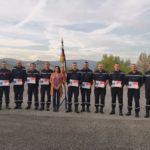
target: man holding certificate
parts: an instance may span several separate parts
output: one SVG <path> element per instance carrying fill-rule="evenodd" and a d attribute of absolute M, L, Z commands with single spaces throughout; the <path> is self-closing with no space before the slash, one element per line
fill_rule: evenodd
<path fill-rule="evenodd" d="M 50 69 L 50 65 L 49 62 L 45 62 L 44 65 L 44 67 L 41 71 L 40 80 L 41 90 L 40 88 L 41 96 L 41 107 L 40 109 L 41 111 L 44 110 L 45 104 L 45 95 L 47 95 L 46 110 L 49 111 L 49 109 L 51 102 L 50 87 L 50 79 L 51 75 L 53 72 L 54 71 Z"/>
<path fill-rule="evenodd" d="M 146 109 L 145 107 L 146 110 L 146 113 L 145 118 L 148 118 L 149 117 L 150 109 L 150 62 L 148 66 L 148 71 L 146 71 L 144 75 L 145 89 L 146 105 Z"/>
<path fill-rule="evenodd" d="M 30 66 L 30 68 L 28 72 L 27 71 L 27 76 L 28 92 L 28 107 L 27 105 L 26 109 L 30 109 L 31 108 L 32 100 L 32 96 L 34 95 L 35 106 L 35 110 L 38 110 L 39 102 L 38 96 L 39 90 L 38 92 L 39 82 L 40 74 L 38 70 L 36 69 L 36 65 L 35 63 L 31 63 Z"/>
<path fill-rule="evenodd" d="M 25 67 L 22 66 L 22 62 L 21 61 L 17 61 L 16 64 L 16 65 L 12 70 L 13 85 L 14 91 L 14 97 L 15 103 L 16 105 L 14 109 L 20 109 L 22 108 L 23 96 L 24 89 L 24 85 L 26 78 L 26 72 Z"/>
<path fill-rule="evenodd" d="M 140 105 L 140 101 L 139 103 L 140 97 L 140 89 L 143 84 L 143 78 L 142 73 L 137 70 L 137 68 L 136 64 L 132 64 L 131 67 L 131 72 L 129 72 L 129 73 L 126 77 L 126 84 L 128 88 L 128 113 L 125 115 L 129 116 L 131 115 L 132 107 L 132 103 L 134 97 L 135 103 L 135 117 L 139 117 Z"/>
<path fill-rule="evenodd" d="M 112 111 L 110 112 L 110 116 L 111 115 L 115 114 L 116 100 L 118 96 L 119 108 L 119 115 L 122 116 L 123 114 L 122 110 L 123 108 L 123 89 L 125 81 L 125 75 L 120 69 L 120 64 L 118 63 L 117 62 L 114 66 L 114 70 L 111 74 L 110 72 L 109 83 L 109 84 L 111 88 L 112 104 Z"/>
<path fill-rule="evenodd" d="M 100 108 L 100 113 L 104 113 L 103 110 L 105 103 L 106 90 L 106 86 L 108 82 L 109 77 L 108 73 L 104 70 L 104 68 L 103 64 L 98 64 L 98 68 L 97 69 L 93 74 L 93 78 L 95 87 L 94 86 L 95 101 L 95 105 L 96 109 L 95 113 L 98 113 L 99 111 L 99 106 Z"/>
<path fill-rule="evenodd" d="M 12 74 L 10 70 L 8 69 L 7 68 L 7 64 L 4 60 L 1 65 L 0 74 L 0 111 L 2 108 L 2 103 L 3 93 L 5 96 L 6 109 L 10 109 L 9 106 L 10 96 L 9 98 L 10 92 L 10 85 L 12 78 Z"/>
<path fill-rule="evenodd" d="M 77 67 L 77 63 L 75 61 L 72 65 L 72 67 L 70 71 L 68 71 L 67 76 L 68 93 L 68 110 L 65 112 L 72 112 L 72 98 L 74 94 L 74 96 L 75 112 L 78 113 L 79 113 L 78 108 L 79 103 L 78 101 L 79 91 L 79 87 L 80 75 L 79 71 Z"/>
<path fill-rule="evenodd" d="M 82 104 L 81 102 L 82 108 L 81 112 L 85 112 L 85 105 L 86 107 L 86 111 L 89 112 L 90 112 L 90 103 L 91 99 L 90 101 L 91 97 L 90 99 L 91 94 L 91 90 L 93 82 L 93 73 L 91 69 L 89 69 L 89 65 L 88 62 L 85 62 L 83 68 L 82 70 L 81 68 L 81 78 L 80 82 L 81 90 Z"/>

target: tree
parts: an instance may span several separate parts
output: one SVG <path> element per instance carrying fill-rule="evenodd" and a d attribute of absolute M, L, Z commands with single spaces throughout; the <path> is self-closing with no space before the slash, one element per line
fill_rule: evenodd
<path fill-rule="evenodd" d="M 126 73 L 128 73 L 130 70 L 130 65 L 131 63 L 129 59 L 126 60 L 122 59 L 118 56 L 116 56 L 104 54 L 102 57 L 102 60 L 97 63 L 96 68 L 99 63 L 100 63 L 104 64 L 105 68 L 106 71 L 110 72 L 114 69 L 114 65 L 115 63 L 119 63 L 121 67 L 121 70 L 125 72 Z"/>
<path fill-rule="evenodd" d="M 146 53 L 141 53 L 139 56 L 138 62 L 137 62 L 139 70 L 143 73 L 147 70 L 147 67 L 150 62 L 150 53 L 149 55 Z"/>

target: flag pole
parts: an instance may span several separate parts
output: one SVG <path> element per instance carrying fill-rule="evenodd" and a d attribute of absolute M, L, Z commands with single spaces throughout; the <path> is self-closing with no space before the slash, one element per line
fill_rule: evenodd
<path fill-rule="evenodd" d="M 60 104 L 60 107 L 63 103 L 64 101 L 65 103 L 65 108 L 67 111 L 67 97 L 66 84 L 66 79 L 67 67 L 65 54 L 64 49 L 64 43 L 62 38 L 61 45 L 61 50 L 60 61 L 62 65 L 62 72 L 64 80 L 64 92 L 65 96 L 63 100 Z"/>

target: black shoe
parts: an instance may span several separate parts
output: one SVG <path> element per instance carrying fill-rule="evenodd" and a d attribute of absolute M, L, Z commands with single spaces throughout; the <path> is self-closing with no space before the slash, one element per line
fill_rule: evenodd
<path fill-rule="evenodd" d="M 42 107 L 41 106 L 40 111 L 43 111 L 45 109 Z"/>
<path fill-rule="evenodd" d="M 18 109 L 22 109 L 22 106 L 19 106 Z"/>
<path fill-rule="evenodd" d="M 89 114 L 90 112 L 90 108 L 88 106 L 86 110 Z"/>
<path fill-rule="evenodd" d="M 122 116 L 123 116 L 123 114 L 122 109 L 119 111 L 119 115 Z"/>
<path fill-rule="evenodd" d="M 8 104 L 7 106 L 6 104 L 6 109 L 9 110 L 11 109 Z"/>
<path fill-rule="evenodd" d="M 100 113 L 103 114 L 104 114 L 103 108 L 101 107 L 100 109 Z"/>
<path fill-rule="evenodd" d="M 123 113 L 121 112 L 118 114 L 121 116 L 123 116 Z"/>
<path fill-rule="evenodd" d="M 28 106 L 24 109 L 28 110 L 32 107 L 30 106 Z"/>
<path fill-rule="evenodd" d="M 50 104 L 47 104 L 46 109 L 48 111 L 50 111 Z"/>
<path fill-rule="evenodd" d="M 139 116 L 139 112 L 136 112 L 135 115 L 136 118 L 140 117 Z"/>
<path fill-rule="evenodd" d="M 126 116 L 131 116 L 131 112 L 129 110 L 128 113 L 127 112 Z"/>
<path fill-rule="evenodd" d="M 143 117 L 145 118 L 149 118 L 149 115 L 147 114 Z"/>
<path fill-rule="evenodd" d="M 146 113 L 144 117 L 145 118 L 149 118 L 149 111 L 146 111 Z"/>
<path fill-rule="evenodd" d="M 146 108 L 146 113 L 144 117 L 147 118 L 149 118 L 149 109 Z"/>
<path fill-rule="evenodd" d="M 66 113 L 72 112 L 72 109 L 68 109 L 67 111 L 66 109 Z"/>
<path fill-rule="evenodd" d="M 57 106 L 56 107 L 56 112 L 59 112 L 59 107 L 60 109 L 59 105 Z"/>
<path fill-rule="evenodd" d="M 96 113 L 100 112 L 99 111 L 98 107 L 96 106 L 95 114 Z"/>
<path fill-rule="evenodd" d="M 77 110 L 75 110 L 76 113 L 81 113 Z"/>
<path fill-rule="evenodd" d="M 82 106 L 81 112 L 85 112 L 85 106 Z"/>
<path fill-rule="evenodd" d="M 57 112 L 56 108 L 53 108 L 53 112 Z"/>
<path fill-rule="evenodd" d="M 46 108 L 46 111 L 50 111 L 50 109 L 48 108 Z"/>
<path fill-rule="evenodd" d="M 14 109 L 18 109 L 18 106 L 15 106 Z"/>
<path fill-rule="evenodd" d="M 75 112 L 78 113 L 79 113 L 78 109 L 78 105 L 75 105 Z"/>
<path fill-rule="evenodd" d="M 112 111 L 111 110 L 110 115 L 114 115 L 115 114 L 115 110 L 113 108 Z"/>
<path fill-rule="evenodd" d="M 2 106 L 0 106 L 0 110 L 2 110 Z"/>
<path fill-rule="evenodd" d="M 38 107 L 35 107 L 35 110 L 38 110 Z"/>

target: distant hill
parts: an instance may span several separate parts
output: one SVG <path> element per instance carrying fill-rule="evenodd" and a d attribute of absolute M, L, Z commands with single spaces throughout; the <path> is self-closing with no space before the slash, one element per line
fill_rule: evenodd
<path fill-rule="evenodd" d="M 83 65 L 84 62 L 87 61 L 88 61 L 91 69 L 94 70 L 96 65 L 97 61 L 79 60 L 67 60 L 67 68 L 71 68 L 70 67 L 73 62 L 77 62 L 79 70 L 80 69 L 81 69 Z M 10 58 L 2 58 L 4 59 L 0 59 L 0 62 L 5 61 L 3 60 L 7 61 L 8 64 L 11 69 L 14 65 L 15 67 L 16 61 L 16 59 Z M 40 70 L 42 69 L 43 63 L 46 61 L 40 60 L 35 60 L 37 61 L 33 61 L 37 64 L 37 68 Z M 59 61 L 48 61 L 51 63 L 51 67 L 54 68 L 54 66 L 59 65 L 61 65 Z M 32 62 L 30 61 L 22 61 L 23 65 L 27 68 L 28 68 L 29 64 Z"/>

